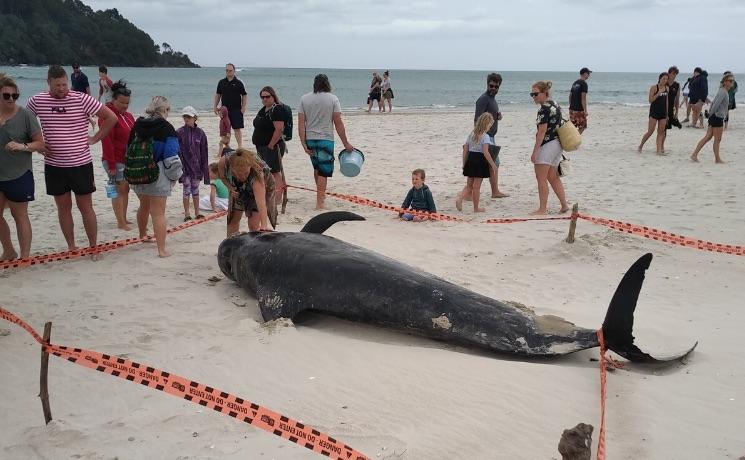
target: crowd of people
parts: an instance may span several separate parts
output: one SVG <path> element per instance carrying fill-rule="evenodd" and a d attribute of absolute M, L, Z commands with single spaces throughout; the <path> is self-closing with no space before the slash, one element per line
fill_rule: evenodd
<path fill-rule="evenodd" d="M 27 204 L 36 197 L 32 160 L 33 152 L 43 155 L 46 193 L 54 197 L 60 228 L 70 251 L 77 251 L 72 211 L 73 201 L 80 212 L 89 246 L 97 245 L 97 219 L 91 196 L 96 190 L 90 145 L 102 142 L 102 164 L 112 190 L 107 190 L 118 229 L 131 230 L 127 214 L 130 190 L 136 194 L 139 202 L 135 218 L 140 237 L 149 239 L 147 226 L 151 223 L 159 257 L 166 257 L 166 203 L 176 183 L 181 183 L 184 221 L 204 217 L 201 211 L 228 210 L 227 236 L 237 233 L 244 215 L 250 231 L 269 231 L 276 223 L 276 207 L 286 187 L 282 159 L 293 130 L 292 112 L 270 85 L 260 89 L 261 107 L 253 119 L 252 150 L 244 147 L 242 133 L 248 98 L 244 83 L 235 76 L 235 65 L 228 64 L 215 92 L 213 110 L 220 117 L 218 161 L 210 162 L 207 134 L 198 126 L 198 113 L 191 105 L 180 110 L 184 125 L 177 129 L 167 120 L 172 108 L 166 96 L 153 96 L 143 116 L 136 119 L 128 110 L 132 92 L 124 81 L 111 81 L 106 66 L 100 66 L 98 100 L 92 97 L 87 76 L 74 63 L 70 79 L 62 66 L 50 65 L 47 76 L 48 90 L 30 97 L 25 108 L 17 104 L 21 89 L 13 79 L 0 73 L 0 226 L 1 260 L 30 256 L 32 233 Z M 708 129 L 690 157 L 695 162 L 702 148 L 713 138 L 715 162 L 722 163 L 718 148 L 735 104 L 737 85 L 731 72 L 725 72 L 713 101 L 708 98 L 708 73 L 697 67 L 682 89 L 676 80 L 680 70 L 672 65 L 649 90 L 649 125 L 638 147 L 639 153 L 652 134 L 657 131 L 657 154 L 664 155 L 667 130 L 683 126 L 678 117 L 682 96 L 691 128 L 703 128 L 703 118 L 708 118 Z M 302 96 L 298 108 L 298 133 L 303 151 L 309 156 L 316 188 L 316 210 L 324 210 L 327 184 L 334 171 L 335 133 L 347 151 L 355 149 L 347 138 L 339 101 L 326 74 L 315 75 L 312 91 Z M 462 146 L 462 172 L 466 180 L 456 199 L 456 208 L 461 212 L 465 201 L 472 202 L 474 213 L 483 212 L 480 189 L 483 180 L 489 178 L 491 199 L 509 197 L 499 187 L 500 146 L 495 142 L 502 115 L 496 98 L 503 80 L 501 74 L 487 74 L 485 92 L 476 99 L 473 127 Z M 559 201 L 561 214 L 569 210 L 559 168 L 564 153 L 558 134 L 563 122 L 562 108 L 551 97 L 552 82 L 539 80 L 531 86 L 530 97 L 538 106 L 535 139 L 531 155 L 538 191 L 538 207 L 532 214 L 548 214 L 549 189 L 553 189 Z M 402 204 L 401 220 L 427 221 L 426 214 L 436 212 L 434 196 L 425 182 L 425 170 L 412 171 L 412 186 Z M 592 72 L 585 66 L 569 91 L 569 118 L 581 134 L 588 126 L 588 80 Z M 368 112 L 376 101 L 381 112 L 392 110 L 393 93 L 388 70 L 381 77 L 375 72 L 369 89 Z M 19 251 L 12 245 L 10 228 L 3 214 L 7 207 L 15 222 Z M 200 198 L 200 184 L 210 185 L 210 194 Z M 97 120 L 98 130 L 90 137 L 88 126 Z M 238 147 L 231 148 L 231 133 Z"/>

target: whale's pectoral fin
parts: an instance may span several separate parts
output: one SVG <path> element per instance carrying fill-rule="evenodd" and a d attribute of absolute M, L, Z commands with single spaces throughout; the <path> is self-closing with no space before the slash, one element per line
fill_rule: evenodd
<path fill-rule="evenodd" d="M 636 261 L 628 270 L 619 284 L 611 301 L 602 327 L 604 339 L 608 348 L 632 362 L 648 363 L 665 362 L 680 359 L 689 354 L 696 347 L 697 342 L 685 352 L 664 357 L 654 357 L 640 350 L 634 343 L 633 331 L 634 313 L 645 276 L 645 272 L 649 267 L 653 257 L 651 253 L 647 253 Z"/>
<path fill-rule="evenodd" d="M 309 220 L 302 229 L 301 232 L 310 233 L 316 233 L 321 234 L 334 224 L 343 221 L 358 221 L 365 220 L 365 218 L 354 213 L 343 211 L 333 211 L 317 215 Z"/>

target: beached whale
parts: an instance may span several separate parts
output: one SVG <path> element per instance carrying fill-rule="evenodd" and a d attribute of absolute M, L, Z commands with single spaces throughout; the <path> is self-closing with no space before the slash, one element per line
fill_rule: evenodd
<path fill-rule="evenodd" d="M 340 221 L 365 220 L 360 216 L 347 212 L 329 212 L 313 217 L 299 233 L 278 232 L 246 233 L 225 239 L 219 246 L 218 263 L 223 273 L 256 297 L 263 319 L 293 318 L 302 311 L 321 312 L 349 320 L 373 324 L 439 340 L 521 357 L 553 357 L 599 346 L 597 330 L 579 327 L 557 316 L 539 315 L 521 304 L 495 300 L 468 290 L 423 271 L 371 251 L 322 234 L 333 224 Z M 622 279 L 610 303 L 602 328 L 606 346 L 630 361 L 652 363 L 679 359 L 691 352 L 696 345 L 681 354 L 654 358 L 634 345 L 633 316 L 639 293 L 653 254 L 645 254 L 633 264 Z"/>

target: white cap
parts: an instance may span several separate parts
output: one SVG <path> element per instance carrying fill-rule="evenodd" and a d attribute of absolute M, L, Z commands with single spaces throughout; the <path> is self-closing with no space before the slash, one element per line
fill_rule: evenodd
<path fill-rule="evenodd" d="M 182 112 L 182 116 L 184 116 L 197 117 L 197 113 L 195 108 L 191 106 L 187 106 L 183 108 Z"/>

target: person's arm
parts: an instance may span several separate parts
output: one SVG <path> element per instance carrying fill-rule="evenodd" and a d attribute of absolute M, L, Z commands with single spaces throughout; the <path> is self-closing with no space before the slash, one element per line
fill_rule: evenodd
<path fill-rule="evenodd" d="M 468 143 L 464 143 L 462 147 L 462 167 L 464 167 L 468 157 L 469 149 Z"/>
<path fill-rule="evenodd" d="M 218 105 L 220 101 L 221 97 L 221 95 L 217 93 L 214 95 L 213 106 L 213 110 L 216 115 L 219 115 Z"/>
<path fill-rule="evenodd" d="M 488 143 L 482 143 L 482 153 L 484 156 L 489 165 L 491 169 L 496 171 L 497 167 L 494 161 L 491 156 L 489 149 L 490 144 Z"/>
<path fill-rule="evenodd" d="M 535 163 L 538 153 L 539 152 L 545 135 L 548 127 L 548 123 L 540 123 L 536 133 L 535 142 L 532 155 L 531 156 L 531 162 Z"/>
<path fill-rule="evenodd" d="M 653 103 L 656 98 L 657 91 L 658 89 L 658 85 L 654 85 L 650 87 L 648 98 L 649 103 Z"/>
<path fill-rule="evenodd" d="M 427 204 L 429 212 L 433 213 L 437 212 L 435 204 L 431 190 L 427 189 L 426 194 Z"/>
<path fill-rule="evenodd" d="M 210 202 L 212 211 L 215 212 L 216 210 L 216 192 L 217 188 L 216 187 L 213 183 L 210 188 Z"/>
<path fill-rule="evenodd" d="M 284 121 L 273 121 L 274 131 L 271 139 L 268 145 L 268 149 L 273 149 L 281 139 L 284 127 Z"/>
<path fill-rule="evenodd" d="M 481 98 L 480 98 L 478 99 L 477 99 L 475 107 L 474 122 L 475 123 L 481 115 L 487 111 L 488 105 L 488 101 L 486 101 Z"/>
<path fill-rule="evenodd" d="M 306 141 L 305 116 L 301 111 L 298 115 L 298 131 L 300 139 L 301 144 L 306 154 L 311 155 L 314 153 L 307 147 Z"/>
<path fill-rule="evenodd" d="M 247 105 L 248 99 L 248 98 L 247 94 L 243 94 L 241 97 L 241 109 L 240 109 L 242 113 L 245 113 Z"/>
<path fill-rule="evenodd" d="M 45 156 L 45 145 L 42 131 L 40 130 L 30 136 L 32 142 L 25 143 L 10 141 L 5 145 L 5 149 L 12 152 L 22 151 L 31 152 L 38 152 Z"/>
<path fill-rule="evenodd" d="M 679 110 L 680 104 L 680 95 L 681 91 L 676 92 L 676 96 L 674 102 L 674 116 L 678 117 L 677 116 L 677 114 Z"/>
<path fill-rule="evenodd" d="M 581 95 L 581 101 L 584 113 L 585 113 L 586 116 L 588 112 L 587 105 L 587 92 L 582 92 Z"/>
<path fill-rule="evenodd" d="M 342 120 L 340 112 L 333 112 L 333 122 L 337 132 L 346 150 L 353 150 L 354 148 L 347 138 L 344 124 Z"/>
<path fill-rule="evenodd" d="M 117 117 L 107 106 L 102 106 L 96 113 L 97 117 L 102 120 L 102 124 L 100 129 L 94 136 L 89 138 L 88 141 L 89 145 L 93 145 L 109 134 L 109 133 L 114 127 L 117 123 Z"/>
<path fill-rule="evenodd" d="M 401 206 L 403 209 L 408 210 L 410 206 L 413 199 L 413 188 L 408 191 L 404 201 L 403 202 Z"/>
<path fill-rule="evenodd" d="M 235 188 L 232 183 L 228 180 L 226 171 L 227 167 L 226 163 L 227 161 L 224 156 L 219 159 L 218 164 L 218 176 L 226 186 L 228 188 L 230 196 L 234 198 L 238 196 L 237 190 Z"/>
<path fill-rule="evenodd" d="M 266 203 L 266 190 L 264 182 L 257 179 L 255 179 L 252 184 L 252 188 L 257 205 L 260 218 L 260 231 L 269 231 L 268 219 L 268 215 Z M 263 172 L 258 173 L 263 175 Z"/>
<path fill-rule="evenodd" d="M 204 131 L 201 129 L 201 142 L 200 163 L 202 173 L 204 180 L 204 185 L 210 185 L 209 170 L 209 165 L 208 142 L 207 137 Z"/>

